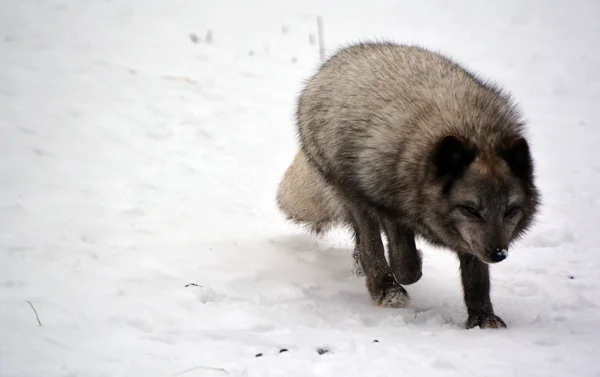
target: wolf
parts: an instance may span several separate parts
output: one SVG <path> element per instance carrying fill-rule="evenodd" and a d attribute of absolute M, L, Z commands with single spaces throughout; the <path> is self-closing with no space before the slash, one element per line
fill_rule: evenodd
<path fill-rule="evenodd" d="M 295 115 L 299 149 L 277 188 L 276 201 L 279 208 L 291 221 L 307 226 L 312 232 L 321 233 L 336 225 L 352 229 L 355 244 L 354 253 L 359 269 L 365 277 L 367 290 L 376 305 L 386 307 L 406 307 L 411 300 L 404 286 L 416 283 L 422 276 L 422 257 L 415 245 L 416 238 L 454 252 L 458 258 L 464 299 L 467 311 L 466 328 L 505 328 L 506 324 L 494 311 L 490 296 L 489 265 L 505 260 L 511 245 L 532 227 L 542 199 L 535 183 L 534 162 L 525 133 L 526 122 L 512 96 L 497 84 L 474 73 L 444 54 L 424 47 L 386 42 L 361 42 L 340 48 L 305 81 L 298 97 Z M 383 235 L 386 239 L 389 262 L 386 258 Z"/>

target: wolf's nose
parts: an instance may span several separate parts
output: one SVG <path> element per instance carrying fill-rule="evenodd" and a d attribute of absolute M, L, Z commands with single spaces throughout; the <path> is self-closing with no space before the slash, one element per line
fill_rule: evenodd
<path fill-rule="evenodd" d="M 502 249 L 498 248 L 493 251 L 491 255 L 491 261 L 495 263 L 503 261 L 507 257 L 508 253 L 509 252 L 505 249 Z"/>

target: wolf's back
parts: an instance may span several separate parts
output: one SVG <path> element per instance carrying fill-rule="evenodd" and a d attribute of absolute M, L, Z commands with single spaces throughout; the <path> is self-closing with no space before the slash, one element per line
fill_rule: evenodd
<path fill-rule="evenodd" d="M 485 83 L 443 55 L 415 46 L 405 46 L 388 43 L 367 43 L 348 47 L 333 55 L 307 83 L 298 101 L 297 124 L 302 149 L 315 168 L 331 183 L 346 191 L 346 194 L 365 198 L 372 202 L 393 205 L 401 192 L 406 203 L 396 203 L 405 208 L 417 199 L 418 191 L 415 182 L 423 179 L 427 155 L 436 141 L 448 134 L 467 135 L 474 143 L 483 147 L 494 144 L 505 135 L 519 132 L 518 112 L 513 108 L 510 98 L 493 85 Z"/>

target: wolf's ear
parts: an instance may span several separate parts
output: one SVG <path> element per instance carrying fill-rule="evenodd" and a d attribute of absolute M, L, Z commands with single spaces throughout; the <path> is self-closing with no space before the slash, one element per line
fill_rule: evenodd
<path fill-rule="evenodd" d="M 506 162 L 515 175 L 519 178 L 531 181 L 533 178 L 533 163 L 530 154 L 529 146 L 524 137 L 518 136 L 514 137 L 511 137 L 504 139 L 499 148 L 499 154 Z"/>
<path fill-rule="evenodd" d="M 468 144 L 464 139 L 459 136 L 451 134 L 444 137 L 435 145 L 432 156 L 435 174 L 435 178 L 450 177 L 454 177 L 462 173 L 467 166 L 472 162 L 476 154 L 476 149 L 468 145 Z"/>

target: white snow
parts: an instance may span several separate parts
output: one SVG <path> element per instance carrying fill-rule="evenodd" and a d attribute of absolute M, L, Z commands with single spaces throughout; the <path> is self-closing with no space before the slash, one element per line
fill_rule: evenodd
<path fill-rule="evenodd" d="M 377 0 L 335 1 L 213 0 L 105 0 L 9 0 L 0 2 L 0 373 L 1 377 L 116 376 L 600 376 L 600 126 L 600 7 L 596 1 L 407 1 Z M 464 330 L 465 314 L 457 263 L 450 253 L 419 244 L 424 251 L 424 278 L 407 289 L 413 300 L 407 309 L 382 309 L 371 304 L 362 278 L 353 276 L 349 235 L 340 230 L 322 239 L 313 238 L 283 219 L 273 204 L 277 183 L 295 153 L 294 102 L 304 80 L 318 68 L 318 46 L 314 45 L 317 15 L 323 15 L 327 53 L 356 40 L 384 39 L 421 44 L 444 52 L 509 89 L 522 105 L 527 118 L 544 206 L 535 228 L 511 250 L 511 259 L 492 268 L 493 300 L 497 314 L 509 325 L 507 330 Z M 28 302 L 38 311 L 41 326 Z"/>

